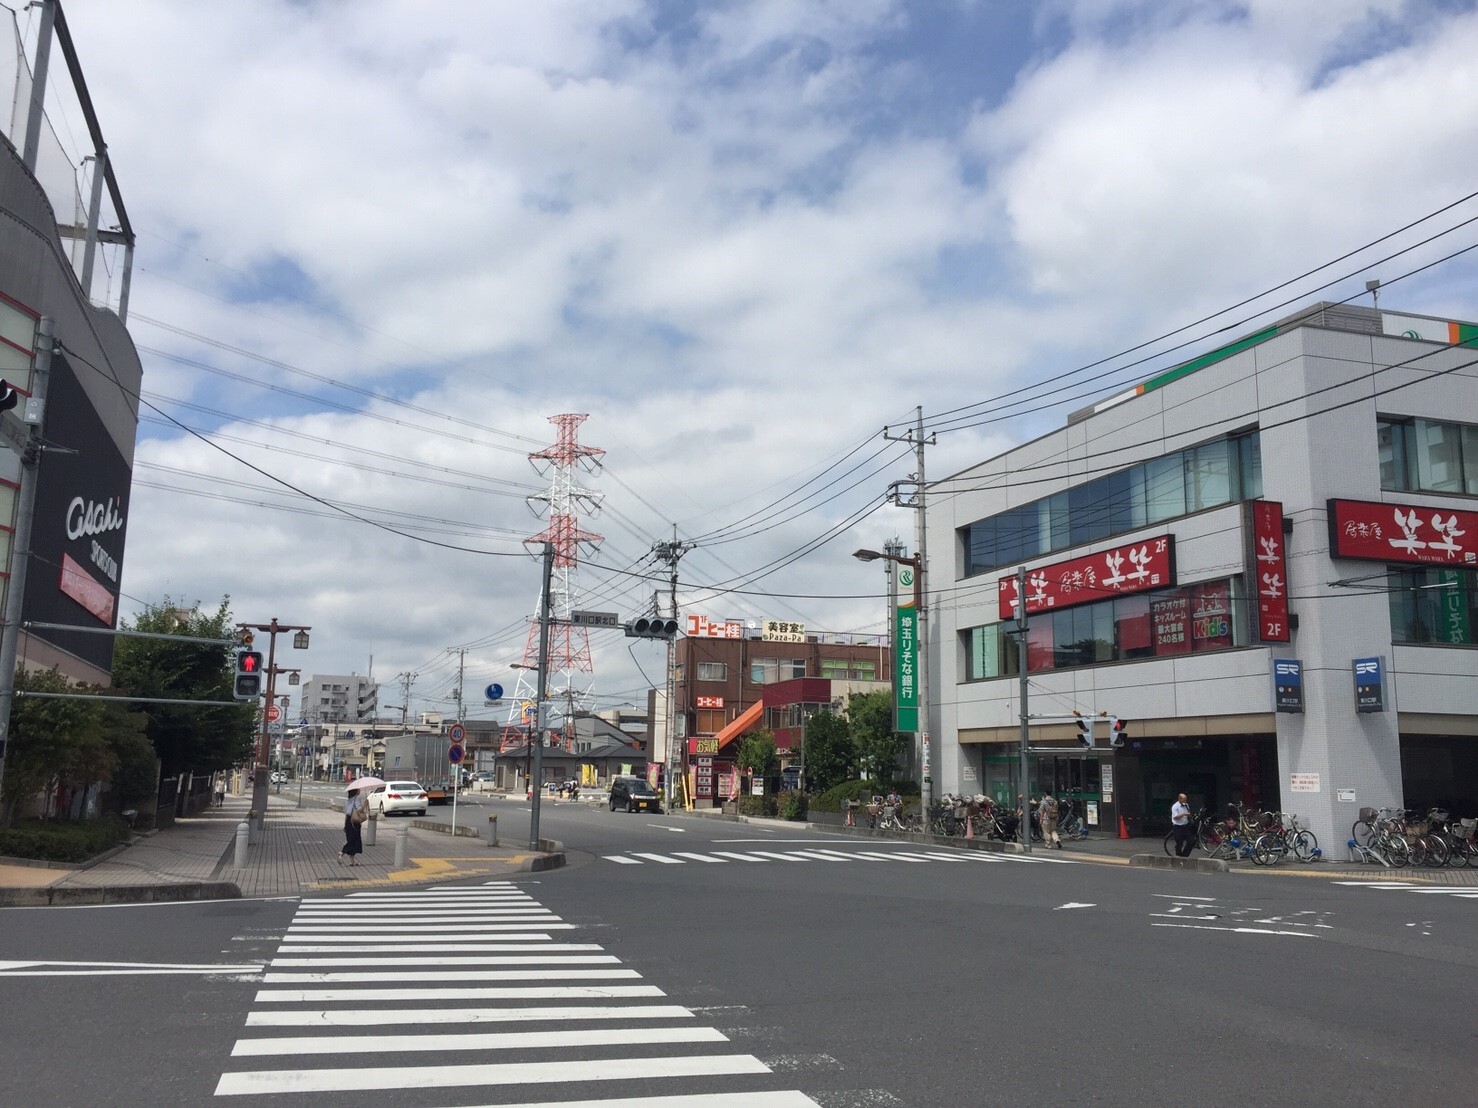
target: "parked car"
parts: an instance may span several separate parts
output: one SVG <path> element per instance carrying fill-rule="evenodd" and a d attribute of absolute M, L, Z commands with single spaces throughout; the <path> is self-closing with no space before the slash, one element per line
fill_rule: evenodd
<path fill-rule="evenodd" d="M 615 812 L 620 806 L 629 812 L 644 811 L 661 812 L 660 800 L 655 790 L 643 779 L 632 776 L 619 776 L 613 779 L 610 789 L 610 809 Z"/>
<path fill-rule="evenodd" d="M 375 790 L 370 799 L 371 809 L 380 816 L 387 817 L 398 812 L 410 813 L 425 816 L 428 805 L 428 795 L 421 785 L 414 781 L 401 780 L 388 782 Z"/>
<path fill-rule="evenodd" d="M 286 773 L 280 770 L 273 770 L 270 775 L 270 782 L 273 784 L 279 784 L 284 783 L 287 779 Z"/>

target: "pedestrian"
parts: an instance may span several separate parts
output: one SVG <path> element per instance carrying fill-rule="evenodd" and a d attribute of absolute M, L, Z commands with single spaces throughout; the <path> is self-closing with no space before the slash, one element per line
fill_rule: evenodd
<path fill-rule="evenodd" d="M 222 807 L 224 803 L 225 791 L 225 781 L 224 776 L 218 776 L 215 784 L 214 797 L 216 807 Z"/>
<path fill-rule="evenodd" d="M 1045 846 L 1062 849 L 1062 844 L 1057 832 L 1057 824 L 1059 808 L 1056 799 L 1049 793 L 1045 791 L 1037 809 L 1037 817 Z"/>
<path fill-rule="evenodd" d="M 1176 846 L 1176 856 L 1183 858 L 1191 856 L 1194 845 L 1194 830 L 1190 822 L 1191 812 L 1187 802 L 1187 795 L 1182 792 L 1178 796 L 1171 809 L 1171 817 Z"/>
<path fill-rule="evenodd" d="M 342 865 L 347 857 L 349 866 L 357 866 L 357 856 L 363 853 L 362 825 L 368 818 L 368 801 L 364 790 L 350 789 L 347 793 L 343 808 L 345 816 L 344 829 L 346 842 L 339 855 L 339 861 Z"/>

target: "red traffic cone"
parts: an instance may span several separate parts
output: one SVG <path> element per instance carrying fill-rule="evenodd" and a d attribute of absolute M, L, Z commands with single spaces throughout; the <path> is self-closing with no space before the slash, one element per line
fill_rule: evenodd
<path fill-rule="evenodd" d="M 1128 831 L 1126 822 L 1122 813 L 1120 813 L 1118 819 L 1118 838 L 1121 840 L 1128 840 L 1130 837 Z"/>

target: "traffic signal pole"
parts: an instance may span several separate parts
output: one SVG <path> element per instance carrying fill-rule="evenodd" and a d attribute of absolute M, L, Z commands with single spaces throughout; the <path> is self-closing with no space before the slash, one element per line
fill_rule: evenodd
<path fill-rule="evenodd" d="M 254 760 L 252 799 L 252 806 L 258 833 L 264 828 L 266 808 L 269 794 L 269 760 L 270 724 L 264 707 Z M 280 632 L 296 632 L 294 645 L 305 649 L 307 644 L 307 633 L 312 627 L 297 625 L 283 625 L 274 617 L 268 624 L 238 623 L 237 627 L 244 631 L 262 631 L 269 635 L 266 672 L 265 699 L 267 707 L 275 706 L 275 677 L 277 670 L 275 663 L 275 639 Z"/>

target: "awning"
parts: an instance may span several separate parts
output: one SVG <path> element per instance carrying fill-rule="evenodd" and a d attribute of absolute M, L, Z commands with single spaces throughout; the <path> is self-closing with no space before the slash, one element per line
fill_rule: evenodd
<path fill-rule="evenodd" d="M 720 749 L 729 742 L 739 737 L 755 724 L 759 722 L 763 714 L 764 705 L 762 700 L 755 703 L 741 713 L 714 736 Z"/>

